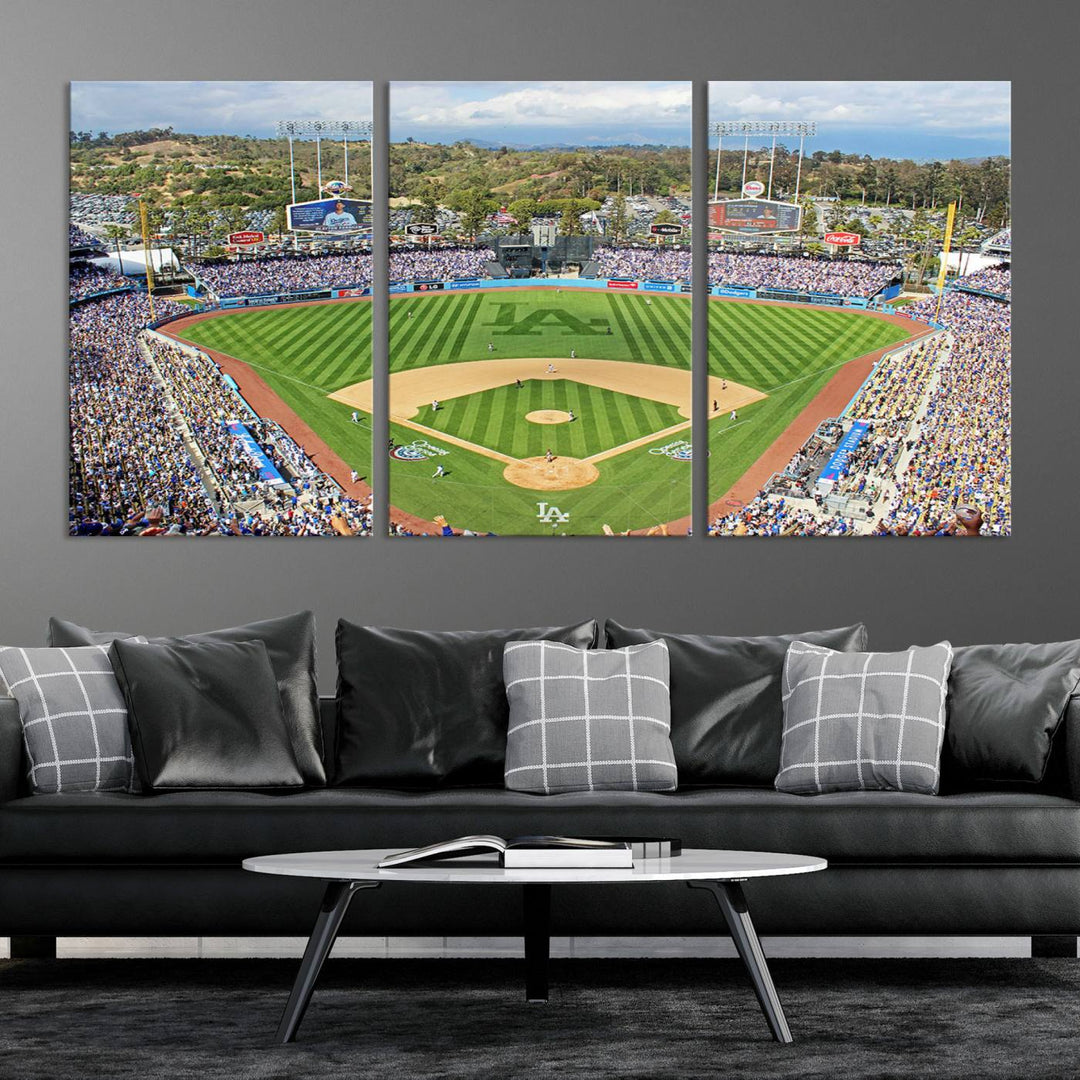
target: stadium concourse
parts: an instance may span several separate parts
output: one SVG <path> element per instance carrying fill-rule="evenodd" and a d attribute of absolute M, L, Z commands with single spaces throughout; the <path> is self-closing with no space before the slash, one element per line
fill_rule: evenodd
<path fill-rule="evenodd" d="M 904 307 L 904 315 L 944 327 L 943 331 L 885 355 L 841 416 L 822 424 L 782 471 L 745 507 L 712 520 L 709 531 L 715 535 L 964 535 L 956 511 L 970 507 L 980 515 L 982 535 L 1008 535 L 1011 529 L 1010 406 L 1011 361 L 1010 318 L 1011 272 L 1004 267 L 955 279 L 940 300 L 933 294 Z M 858 424 L 860 437 L 832 480 L 822 486 L 822 473 L 842 441 Z"/>

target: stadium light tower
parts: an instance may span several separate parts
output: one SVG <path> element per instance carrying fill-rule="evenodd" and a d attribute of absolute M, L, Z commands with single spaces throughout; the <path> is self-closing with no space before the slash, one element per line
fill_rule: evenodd
<path fill-rule="evenodd" d="M 296 138 L 315 138 L 317 154 L 317 180 L 320 198 L 322 186 L 321 143 L 323 138 L 342 138 L 344 151 L 344 182 L 348 184 L 348 146 L 350 135 L 354 142 L 372 141 L 372 122 L 367 120 L 340 120 L 302 119 L 276 122 L 276 130 L 279 138 L 285 137 L 289 143 L 292 202 L 296 203 L 296 193 L 293 142 Z M 372 189 L 373 193 L 373 158 L 372 154 Z"/>
<path fill-rule="evenodd" d="M 742 181 L 745 187 L 749 144 L 750 137 L 771 136 L 771 148 L 767 199 L 771 198 L 777 136 L 799 136 L 799 152 L 794 201 L 798 201 L 805 138 L 817 135 L 816 121 L 769 121 L 745 120 L 715 122 L 710 124 L 710 134 L 717 136 L 717 160 L 714 187 L 714 200 L 719 200 L 720 161 L 723 137 L 740 135 L 744 137 Z"/>

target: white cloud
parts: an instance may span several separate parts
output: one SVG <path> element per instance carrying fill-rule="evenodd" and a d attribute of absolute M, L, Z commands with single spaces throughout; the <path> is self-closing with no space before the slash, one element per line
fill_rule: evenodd
<path fill-rule="evenodd" d="M 71 90 L 71 126 L 78 130 L 105 130 L 113 132 L 171 126 L 178 132 L 233 134 L 267 134 L 280 119 L 343 119 L 370 120 L 372 112 L 371 84 L 367 82 L 244 82 L 240 81 L 196 82 L 163 81 L 131 82 L 73 82 Z"/>
<path fill-rule="evenodd" d="M 391 83 L 391 122 L 394 138 L 402 137 L 410 126 L 430 128 L 492 130 L 503 128 L 560 129 L 623 125 L 654 125 L 684 122 L 689 127 L 691 111 L 690 83 L 616 82 L 466 83 Z"/>
<path fill-rule="evenodd" d="M 709 87 L 710 120 L 817 120 L 821 134 L 844 128 L 916 129 L 935 134 L 1008 136 L 1010 121 L 1010 83 L 1002 82 L 955 81 L 951 82 L 905 82 L 836 81 L 830 82 L 712 82 Z"/>

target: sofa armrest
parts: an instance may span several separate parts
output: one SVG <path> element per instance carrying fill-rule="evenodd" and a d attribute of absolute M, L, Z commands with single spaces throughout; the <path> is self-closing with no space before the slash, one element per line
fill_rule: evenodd
<path fill-rule="evenodd" d="M 23 740 L 17 700 L 0 694 L 0 803 L 16 798 L 21 794 L 23 783 Z"/>
<path fill-rule="evenodd" d="M 1071 696 L 1067 705 L 1064 718 L 1066 763 L 1069 792 L 1072 798 L 1080 801 L 1080 691 Z"/>

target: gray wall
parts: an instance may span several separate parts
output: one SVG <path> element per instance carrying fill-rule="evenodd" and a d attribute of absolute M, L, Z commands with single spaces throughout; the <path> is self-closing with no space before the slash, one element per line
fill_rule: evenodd
<path fill-rule="evenodd" d="M 387 4 L 332 0 L 141 0 L 5 0 L 0 33 L 4 222 L 0 263 L 0 615 L 3 644 L 38 644 L 51 613 L 106 626 L 163 634 L 225 625 L 309 606 L 319 615 L 324 685 L 331 685 L 333 620 L 340 614 L 371 622 L 448 628 L 565 621 L 608 613 L 629 624 L 728 633 L 785 631 L 865 619 L 878 648 L 949 637 L 955 642 L 1077 637 L 1078 380 L 1075 280 L 1078 109 L 1075 23 L 1058 0 L 913 2 L 746 3 L 547 0 L 399 0 Z M 701 533 L 688 540 L 323 541 L 141 542 L 71 540 L 66 537 L 66 153 L 68 80 L 115 78 L 374 79 L 378 116 L 388 80 L 488 78 L 685 78 L 697 80 L 697 102 L 708 78 L 1013 79 L 1016 224 L 1021 252 L 1015 332 L 1015 536 L 1008 540 L 710 541 Z M 774 35 L 768 48 L 749 48 L 720 29 L 721 16 L 741 13 Z M 703 458 L 699 452 L 694 477 L 701 492 Z"/>

